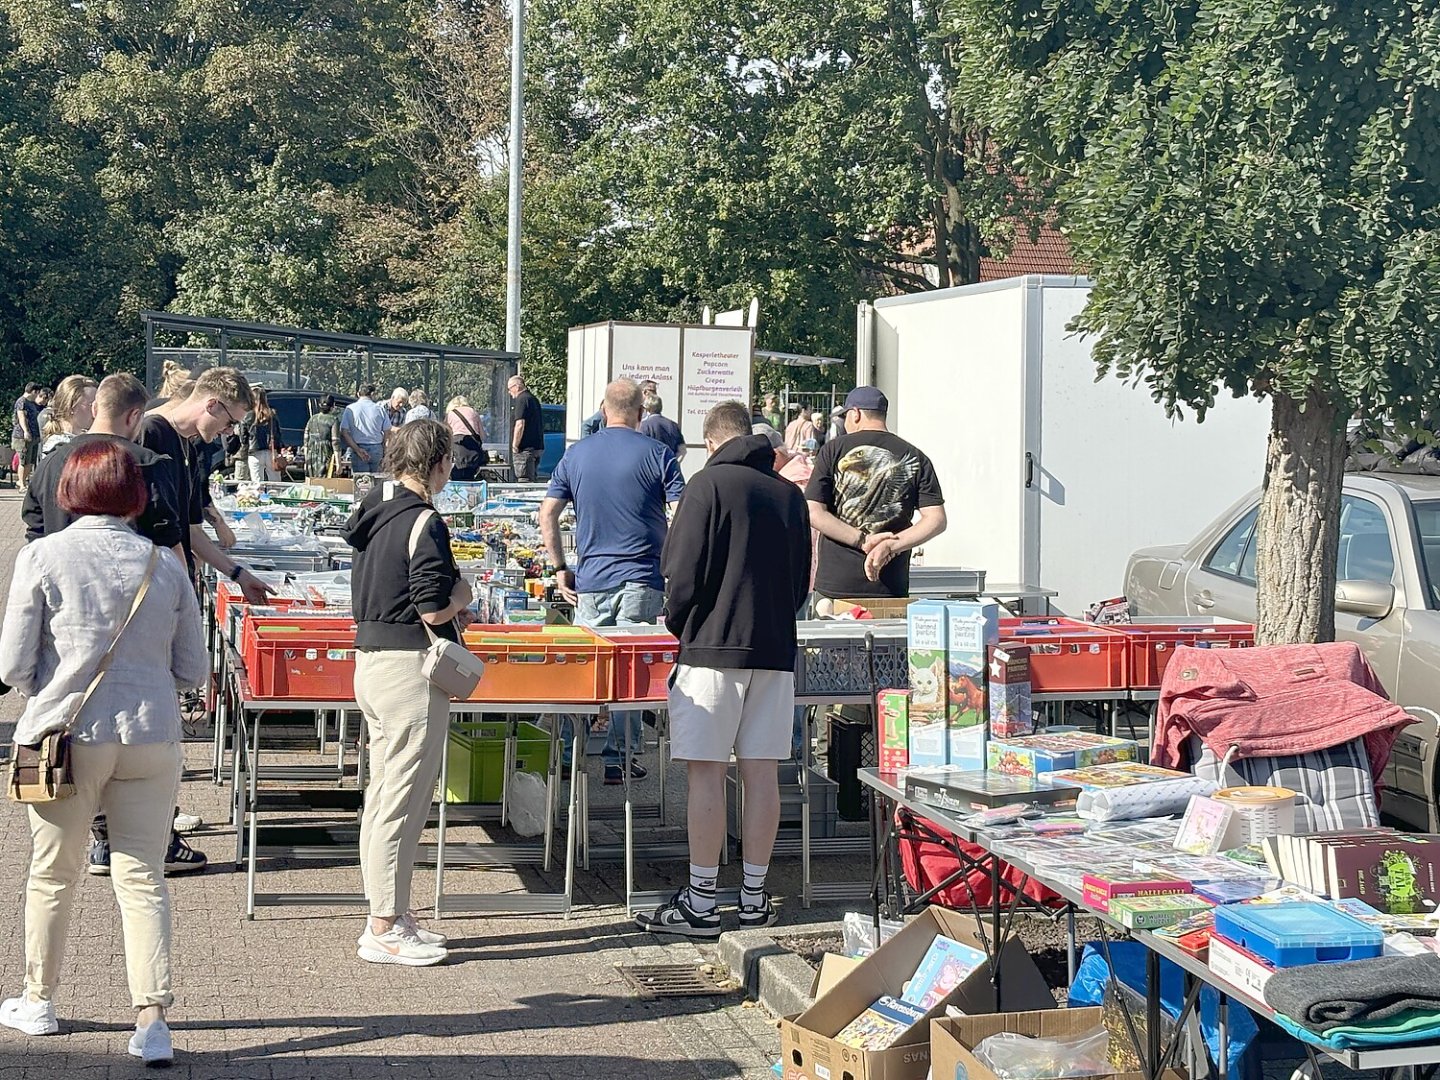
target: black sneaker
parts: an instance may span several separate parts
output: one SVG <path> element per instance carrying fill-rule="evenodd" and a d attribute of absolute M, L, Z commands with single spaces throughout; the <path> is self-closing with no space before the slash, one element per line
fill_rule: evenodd
<path fill-rule="evenodd" d="M 107 838 L 100 835 L 93 831 L 89 842 L 87 872 L 92 875 L 99 876 L 109 876 L 111 872 L 110 865 L 110 849 Z"/>
<path fill-rule="evenodd" d="M 165 872 L 167 876 L 203 871 L 208 863 L 207 856 L 192 847 L 176 832 L 172 831 L 171 842 L 165 858 Z"/>
<path fill-rule="evenodd" d="M 680 889 L 671 900 L 651 913 L 637 913 L 635 920 L 640 929 L 655 933 L 666 933 L 698 938 L 717 938 L 721 932 L 721 923 L 718 910 L 714 909 L 704 915 L 694 911 L 689 902 L 687 889 Z"/>
<path fill-rule="evenodd" d="M 624 783 L 624 776 L 621 764 L 607 764 L 604 768 L 604 785 L 619 785 Z M 634 781 L 644 780 L 648 775 L 648 770 L 637 761 L 631 761 L 630 766 L 630 778 Z"/>
<path fill-rule="evenodd" d="M 779 920 L 779 913 L 769 892 L 761 893 L 761 903 L 754 905 L 745 904 L 743 896 L 738 908 L 738 921 L 741 929 L 760 929 L 772 926 Z"/>

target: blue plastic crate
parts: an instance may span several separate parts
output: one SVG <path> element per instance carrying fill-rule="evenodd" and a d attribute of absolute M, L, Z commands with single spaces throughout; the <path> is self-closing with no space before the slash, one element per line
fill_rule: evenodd
<path fill-rule="evenodd" d="M 1216 907 L 1214 932 L 1279 968 L 1300 966 L 1322 962 L 1347 961 L 1381 956 L 1383 949 L 1383 933 L 1328 904 L 1317 902 L 1291 902 L 1276 904 L 1233 904 Z"/>

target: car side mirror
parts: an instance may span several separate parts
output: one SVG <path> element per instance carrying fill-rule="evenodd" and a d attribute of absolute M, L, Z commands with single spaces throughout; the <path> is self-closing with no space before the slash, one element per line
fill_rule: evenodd
<path fill-rule="evenodd" d="M 1346 580 L 1338 583 L 1336 589 L 1336 611 L 1369 618 L 1382 619 L 1389 615 L 1394 608 L 1395 588 L 1392 584 L 1365 580 Z"/>

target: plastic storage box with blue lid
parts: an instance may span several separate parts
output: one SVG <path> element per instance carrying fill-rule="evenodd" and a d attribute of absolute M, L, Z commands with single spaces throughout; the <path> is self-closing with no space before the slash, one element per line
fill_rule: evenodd
<path fill-rule="evenodd" d="M 1278 968 L 1379 957 L 1383 950 L 1383 934 L 1348 914 L 1324 903 L 1302 901 L 1276 904 L 1236 904 L 1216 907 L 1214 933 L 1238 945 Z"/>

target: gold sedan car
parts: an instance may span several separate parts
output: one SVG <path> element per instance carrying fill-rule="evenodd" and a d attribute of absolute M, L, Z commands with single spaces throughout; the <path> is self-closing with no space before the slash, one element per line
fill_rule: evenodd
<path fill-rule="evenodd" d="M 1357 642 L 1392 697 L 1420 721 L 1401 732 L 1385 776 L 1384 811 L 1399 821 L 1427 831 L 1440 831 L 1436 764 L 1440 711 L 1440 477 L 1392 473 L 1365 473 L 1346 476 L 1341 508 L 1336 616 L 1337 639 Z M 1210 616 L 1253 622 L 1255 617 L 1255 531 L 1259 499 L 1258 490 L 1243 498 L 1190 544 L 1141 549 L 1132 555 L 1127 568 L 1125 593 L 1136 616 Z"/>

